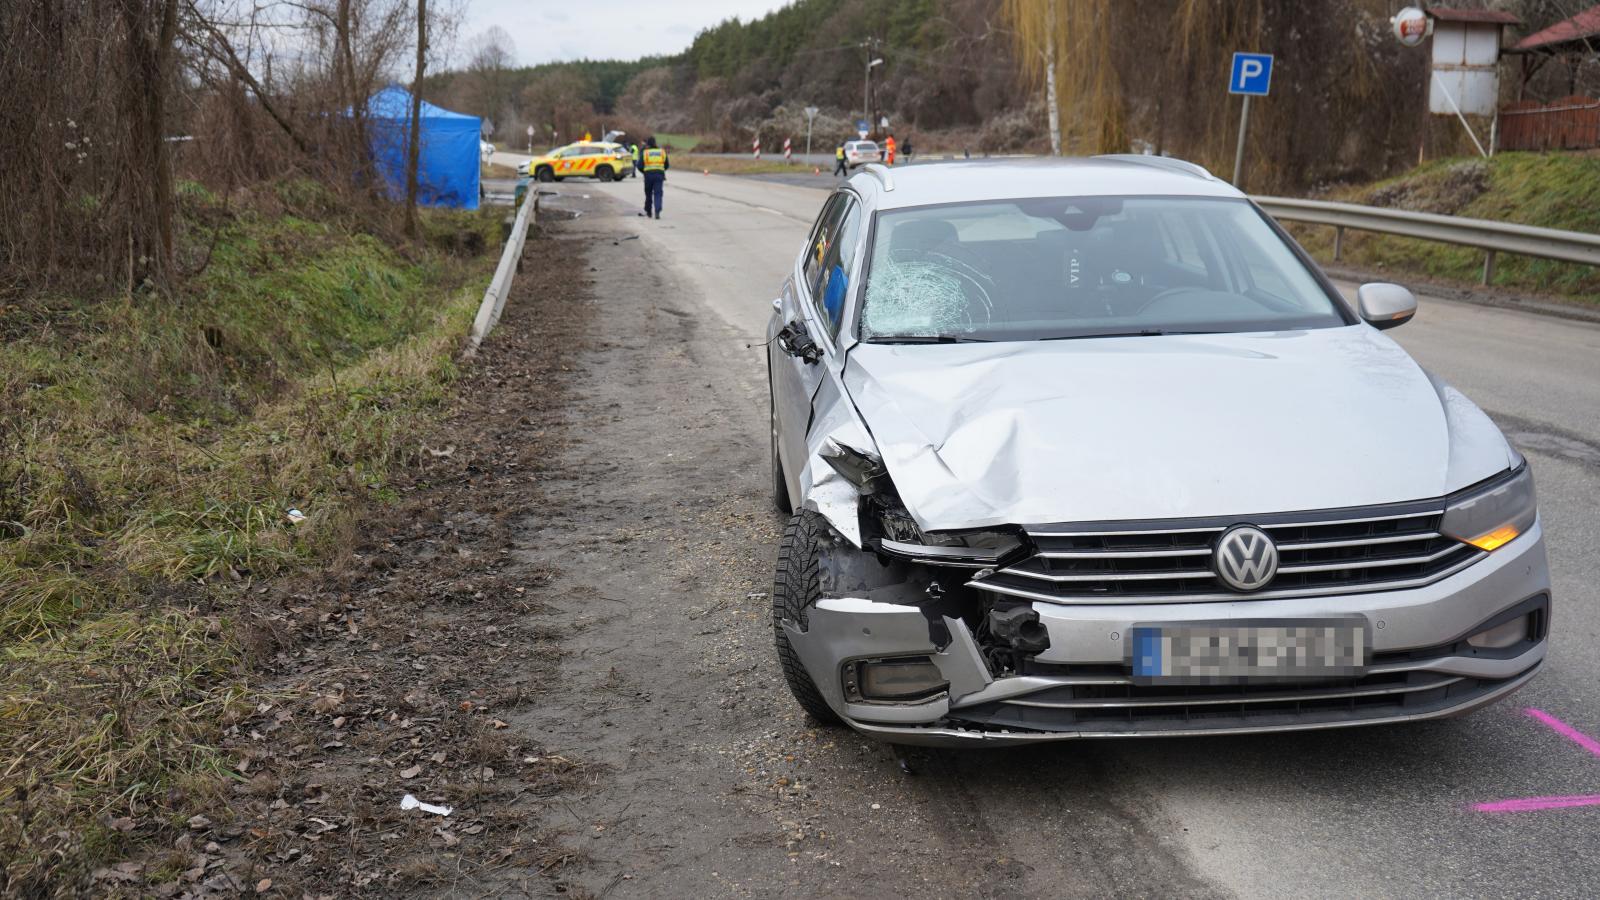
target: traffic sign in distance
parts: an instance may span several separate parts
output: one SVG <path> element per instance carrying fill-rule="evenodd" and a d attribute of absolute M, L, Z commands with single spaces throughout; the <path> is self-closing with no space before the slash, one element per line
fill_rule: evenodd
<path fill-rule="evenodd" d="M 1268 96 L 1270 86 L 1273 58 L 1272 54 L 1261 54 L 1237 52 L 1233 55 L 1229 84 L 1229 93 L 1252 96 Z"/>

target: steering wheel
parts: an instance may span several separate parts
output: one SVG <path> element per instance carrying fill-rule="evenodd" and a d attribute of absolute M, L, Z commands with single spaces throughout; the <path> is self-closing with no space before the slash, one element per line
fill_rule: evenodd
<path fill-rule="evenodd" d="M 1207 288 L 1184 285 L 1166 289 L 1159 292 L 1148 299 L 1134 311 L 1133 315 L 1141 315 L 1148 309 L 1159 301 L 1169 297 L 1191 292 L 1207 292 Z"/>

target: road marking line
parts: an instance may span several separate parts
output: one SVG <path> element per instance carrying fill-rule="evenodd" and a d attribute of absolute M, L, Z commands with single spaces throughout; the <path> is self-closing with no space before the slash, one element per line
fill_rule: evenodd
<path fill-rule="evenodd" d="M 1567 795 L 1509 799 L 1505 800 L 1473 804 L 1472 810 L 1484 813 L 1504 813 L 1536 811 L 1593 806 L 1600 806 L 1600 795 Z M 1600 743 L 1557 717 L 1536 708 L 1525 708 L 1524 713 L 1575 743 L 1596 757 L 1600 757 Z"/>
<path fill-rule="evenodd" d="M 1595 756 L 1600 757 L 1600 742 L 1580 732 L 1575 728 L 1554 716 L 1536 708 L 1527 708 L 1524 713 L 1541 722 L 1553 730 L 1577 744 Z"/>
<path fill-rule="evenodd" d="M 1576 795 L 1572 796 L 1559 796 L 1522 798 L 1475 804 L 1473 808 L 1476 812 L 1491 813 L 1502 813 L 1534 811 L 1591 806 L 1600 806 L 1600 795 Z"/>

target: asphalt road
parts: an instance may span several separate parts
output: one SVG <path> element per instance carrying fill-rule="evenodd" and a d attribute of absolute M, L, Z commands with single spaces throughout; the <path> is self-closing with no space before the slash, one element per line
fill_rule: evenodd
<path fill-rule="evenodd" d="M 1600 641 L 1600 554 L 1600 335 L 1600 326 L 1423 296 L 1416 320 L 1391 334 L 1422 363 L 1467 393 L 1503 425 L 1535 466 L 1556 594 L 1553 647 L 1545 672 L 1510 701 L 1452 721 L 1296 735 L 1087 743 L 1054 748 L 939 755 L 927 776 L 901 786 L 936 804 L 941 791 L 961 792 L 995 828 L 996 849 L 1038 869 L 1027 894 L 1072 895 L 1072 867 L 1050 856 L 1090 829 L 1096 845 L 1142 834 L 1181 855 L 1197 880 L 1242 897 L 1419 895 L 1590 897 L 1600 890 L 1600 806 L 1496 815 L 1474 812 L 1471 804 L 1509 798 L 1600 793 L 1600 755 L 1527 715 L 1526 708 L 1542 709 L 1586 735 L 1600 737 Z M 651 261 L 666 264 L 694 296 L 681 299 L 759 343 L 775 294 L 825 194 L 818 190 L 755 180 L 673 173 L 668 180 L 663 220 L 632 219 Z M 1123 815 L 1076 817 L 1072 809 L 1085 771 L 1095 773 L 1094 793 Z M 557 191 L 610 195 L 631 206 L 640 200 L 637 185 L 568 184 Z M 737 369 L 765 404 L 760 372 L 744 354 L 704 363 Z M 764 464 L 765 435 L 752 435 L 751 464 Z M 1178 885 L 1151 884 L 1152 896 L 1185 892 Z M 1138 867 L 1137 857 L 1093 864 Z"/>

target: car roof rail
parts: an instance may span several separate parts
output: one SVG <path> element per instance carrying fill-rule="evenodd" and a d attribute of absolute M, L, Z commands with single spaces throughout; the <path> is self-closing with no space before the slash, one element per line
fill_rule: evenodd
<path fill-rule="evenodd" d="M 1217 180 L 1215 176 L 1202 166 L 1188 161 L 1172 157 L 1143 154 L 1100 154 L 1093 158 L 1121 162 L 1153 166 L 1213 181 Z"/>
<path fill-rule="evenodd" d="M 879 179 L 885 192 L 892 192 L 894 189 L 894 182 L 892 174 L 887 167 L 880 163 L 868 163 L 863 167 L 865 171 Z"/>

